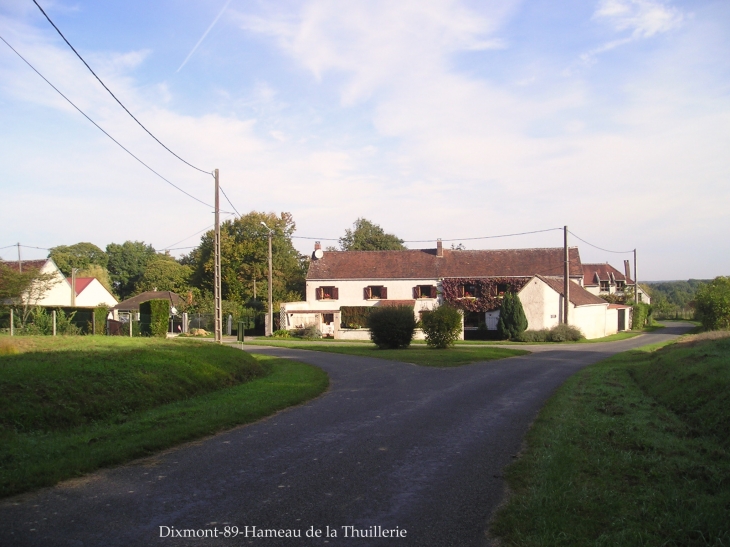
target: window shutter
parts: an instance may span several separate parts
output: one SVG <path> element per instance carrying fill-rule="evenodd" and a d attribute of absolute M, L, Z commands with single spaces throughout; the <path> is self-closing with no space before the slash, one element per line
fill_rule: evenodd
<path fill-rule="evenodd" d="M 339 291 L 337 287 L 333 287 L 332 292 L 332 298 L 336 300 L 339 298 Z"/>
<path fill-rule="evenodd" d="M 323 297 L 323 289 L 320 287 L 318 287 L 315 292 L 316 292 L 316 298 L 317 300 L 321 300 Z"/>
<path fill-rule="evenodd" d="M 419 289 L 419 286 L 415 286 L 414 288 L 413 286 L 413 298 L 416 299 L 420 298 L 421 296 Z"/>
<path fill-rule="evenodd" d="M 381 299 L 386 299 L 388 298 L 387 293 L 387 287 L 383 286 L 382 288 L 381 286 Z"/>
<path fill-rule="evenodd" d="M 438 297 L 437 286 L 431 286 L 430 289 L 430 298 L 436 298 Z"/>
<path fill-rule="evenodd" d="M 366 300 L 370 299 L 371 295 L 370 287 L 365 287 L 364 290 L 364 299 Z"/>

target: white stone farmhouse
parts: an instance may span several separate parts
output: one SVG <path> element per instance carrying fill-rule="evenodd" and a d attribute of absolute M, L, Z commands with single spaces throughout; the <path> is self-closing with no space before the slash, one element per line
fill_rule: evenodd
<path fill-rule="evenodd" d="M 527 315 L 529 329 L 550 328 L 562 321 L 564 250 L 560 248 L 491 250 L 447 250 L 439 240 L 435 249 L 391 251 L 325 251 L 316 243 L 306 280 L 306 301 L 281 304 L 281 328 L 296 329 L 315 324 L 325 334 L 341 339 L 368 339 L 370 333 L 360 325 L 345 322 L 349 309 L 366 306 L 413 305 L 416 318 L 446 301 L 462 310 L 464 317 L 464 335 L 480 329 L 496 330 L 502 295 L 508 291 L 518 294 Z M 626 329 L 629 324 L 628 312 L 625 306 L 612 305 L 583 288 L 584 272 L 577 247 L 569 248 L 570 305 L 569 323 L 580 328 L 587 338 L 599 338 Z"/>

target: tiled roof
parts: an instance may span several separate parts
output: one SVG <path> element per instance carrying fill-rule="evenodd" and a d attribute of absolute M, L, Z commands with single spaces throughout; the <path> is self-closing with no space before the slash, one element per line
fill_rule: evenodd
<path fill-rule="evenodd" d="M 599 297 L 585 290 L 584 288 L 572 281 L 569 288 L 569 300 L 576 306 L 588 305 L 607 304 L 607 302 Z M 537 276 L 539 278 L 559 294 L 563 296 L 564 280 L 560 278 Z"/>
<path fill-rule="evenodd" d="M 435 249 L 392 251 L 324 251 L 322 259 L 313 259 L 310 263 L 307 280 L 360 279 L 434 279 L 454 277 L 530 277 L 537 274 L 549 276 L 563 274 L 563 248 L 546 248 L 542 249 L 479 250 L 443 250 L 443 257 L 438 257 Z M 577 278 L 583 275 L 578 248 L 569 248 L 570 275 Z"/>
<path fill-rule="evenodd" d="M 79 277 L 75 279 L 76 285 L 75 290 L 77 296 L 97 278 L 91 277 Z M 72 278 L 68 277 L 67 280 L 71 285 Z"/>
<path fill-rule="evenodd" d="M 25 260 L 21 261 L 23 270 L 27 270 L 32 269 L 39 270 L 47 263 L 48 259 L 42 259 L 40 260 Z M 19 265 L 17 261 L 2 261 L 3 265 L 12 269 L 19 272 Z"/>
<path fill-rule="evenodd" d="M 168 291 L 147 291 L 123 301 L 117 304 L 113 309 L 123 311 L 138 311 L 141 303 L 152 300 L 161 299 L 168 299 L 171 303 L 171 305 L 176 306 L 184 302 L 183 298 L 175 293 Z"/>
<path fill-rule="evenodd" d="M 611 281 L 611 274 L 613 274 L 614 279 L 620 281 L 624 281 L 628 284 L 633 284 L 632 280 L 626 278 L 625 274 L 621 272 L 609 264 L 606 263 L 602 264 L 582 264 L 583 270 L 584 286 L 592 286 L 599 285 L 599 281 Z M 596 276 L 598 276 L 598 280 L 596 280 Z"/>

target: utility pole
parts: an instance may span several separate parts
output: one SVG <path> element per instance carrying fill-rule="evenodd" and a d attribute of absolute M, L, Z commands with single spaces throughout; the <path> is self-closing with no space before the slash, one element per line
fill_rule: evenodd
<path fill-rule="evenodd" d="M 270 337 L 273 333 L 273 302 L 272 279 L 272 236 L 273 232 L 262 220 L 261 223 L 268 231 L 268 315 L 269 317 L 268 324 L 265 335 Z"/>
<path fill-rule="evenodd" d="M 18 257 L 18 263 L 19 273 L 22 273 L 22 264 L 21 255 L 20 244 L 18 241 L 17 245 Z"/>
<path fill-rule="evenodd" d="M 568 228 L 566 224 L 564 227 L 564 300 L 563 321 L 567 326 L 569 323 L 569 279 L 570 267 L 568 241 Z"/>
<path fill-rule="evenodd" d="M 634 264 L 634 297 L 635 303 L 639 302 L 638 282 L 637 267 L 637 253 L 635 248 L 633 252 Z"/>
<path fill-rule="evenodd" d="M 71 286 L 72 290 L 71 295 L 71 307 L 75 307 L 76 305 L 76 289 L 75 291 L 76 283 L 76 275 L 78 271 L 78 268 L 72 268 L 71 273 Z"/>
<path fill-rule="evenodd" d="M 220 246 L 220 221 L 219 217 L 220 213 L 219 204 L 219 169 L 214 169 L 215 189 L 215 221 L 214 264 L 214 287 L 215 315 L 214 326 L 216 343 L 222 343 L 222 314 L 221 291 L 221 266 L 220 255 L 221 251 Z"/>

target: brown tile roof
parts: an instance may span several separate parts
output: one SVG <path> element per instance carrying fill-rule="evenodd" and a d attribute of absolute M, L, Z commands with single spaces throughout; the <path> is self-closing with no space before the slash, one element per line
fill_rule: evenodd
<path fill-rule="evenodd" d="M 569 300 L 576 306 L 588 305 L 607 304 L 607 302 L 599 297 L 585 290 L 584 288 L 572 281 L 569 290 Z M 553 278 L 540 276 L 536 276 L 539 278 L 559 294 L 563 296 L 564 282 L 562 278 Z"/>
<path fill-rule="evenodd" d="M 592 286 L 599 285 L 599 281 L 595 279 L 597 275 L 600 281 L 611 281 L 610 274 L 612 273 L 615 280 L 624 281 L 628 284 L 633 284 L 632 280 L 626 278 L 625 274 L 621 272 L 609 264 L 605 263 L 603 264 L 583 264 L 583 282 L 584 286 Z"/>
<path fill-rule="evenodd" d="M 26 270 L 32 269 L 39 270 L 47 263 L 48 259 L 43 259 L 39 260 L 25 260 L 21 261 L 23 270 L 28 271 Z M 19 265 L 17 261 L 2 261 L 3 265 L 12 269 L 19 272 Z"/>
<path fill-rule="evenodd" d="M 563 274 L 563 248 L 546 248 L 542 249 L 479 250 L 443 250 L 443 257 L 436 257 L 436 249 L 393 251 L 324 251 L 323 258 L 311 260 L 307 276 L 308 280 L 358 279 L 435 279 L 453 277 L 530 277 L 537 274 L 549 276 Z M 583 275 L 578 248 L 569 248 L 570 275 L 577 278 Z"/>
<path fill-rule="evenodd" d="M 168 299 L 173 306 L 177 306 L 184 302 L 183 298 L 173 292 L 167 291 L 147 291 L 123 301 L 114 306 L 112 309 L 123 311 L 139 311 L 140 304 L 149 300 L 162 299 Z"/>

